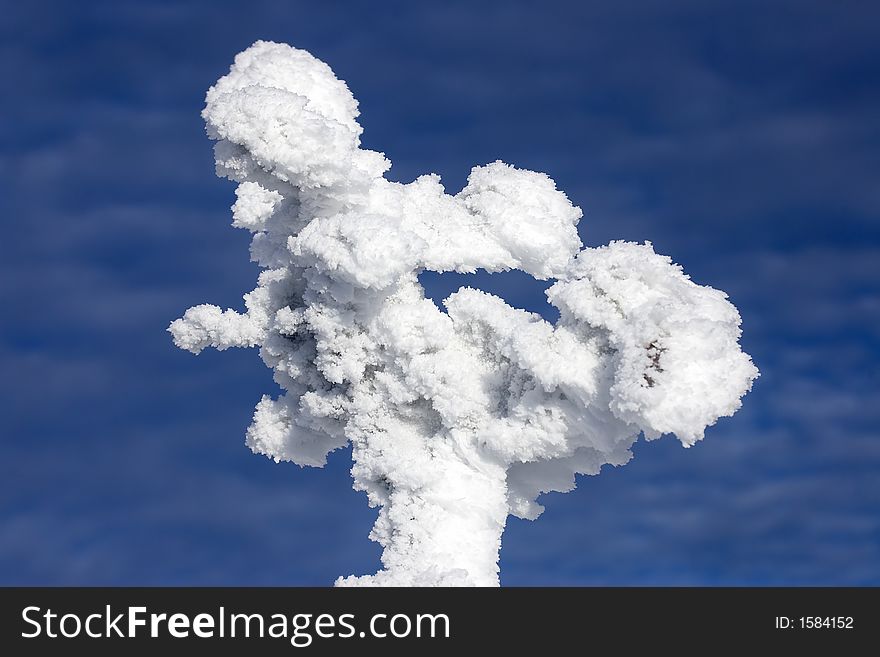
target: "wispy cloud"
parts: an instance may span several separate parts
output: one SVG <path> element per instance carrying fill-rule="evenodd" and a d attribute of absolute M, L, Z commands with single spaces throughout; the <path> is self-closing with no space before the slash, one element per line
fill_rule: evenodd
<path fill-rule="evenodd" d="M 551 496 L 545 514 L 535 523 L 510 520 L 502 555 L 506 584 L 639 583 L 878 584 L 880 438 L 878 434 L 878 180 L 877 10 L 868 5 L 742 2 L 729 9 L 701 2 L 577 3 L 403 3 L 386 14 L 354 5 L 341 12 L 326 3 L 255 2 L 221 11 L 211 2 L 52 4 L 52 12 L 32 2 L 9 9 L 0 27 L 0 71 L 10 92 L 0 113 L 3 237 L 0 262 L 0 394 L 0 583 L 327 583 L 341 571 L 374 571 L 378 551 L 363 538 L 374 516 L 349 486 L 345 453 L 334 455 L 326 472 L 279 466 L 249 455 L 241 441 L 255 400 L 275 388 L 252 352 L 193 361 L 171 348 L 164 327 L 196 297 L 235 307 L 255 272 L 240 259 L 248 237 L 228 227 L 232 187 L 217 179 L 199 116 L 204 90 L 227 68 L 230 56 L 257 38 L 276 38 L 316 51 L 349 81 L 361 103 L 365 145 L 388 151 L 400 180 L 437 170 L 451 189 L 461 185 L 471 164 L 500 158 L 549 173 L 586 213 L 581 236 L 592 245 L 616 238 L 652 239 L 702 282 L 727 290 L 744 316 L 744 343 L 764 373 L 740 415 L 711 429 L 705 442 L 686 452 L 668 442 L 644 444 L 632 465 L 583 480 L 575 494 Z M 541 293 L 515 284 L 494 290 L 525 306 Z"/>

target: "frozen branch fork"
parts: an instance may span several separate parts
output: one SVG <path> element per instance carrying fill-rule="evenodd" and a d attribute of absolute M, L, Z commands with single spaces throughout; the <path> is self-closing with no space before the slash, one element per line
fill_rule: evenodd
<path fill-rule="evenodd" d="M 436 175 L 425 175 L 406 185 L 383 178 L 390 164 L 383 154 L 360 148 L 357 102 L 328 66 L 304 51 L 276 43 L 259 42 L 237 56 L 231 70 L 208 91 L 203 116 L 215 145 L 217 173 L 238 183 L 232 224 L 252 232 L 251 258 L 263 268 L 256 288 L 244 296 L 245 313 L 199 304 L 169 326 L 176 345 L 197 354 L 204 348 L 257 347 L 284 395 L 259 401 L 246 440 L 254 452 L 305 466 L 323 466 L 328 452 L 352 443 L 354 486 L 381 510 L 370 537 L 382 544 L 384 569 L 377 574 L 338 579 L 339 585 L 497 585 L 500 539 L 508 514 L 534 520 L 543 508 L 534 501 L 541 492 L 573 490 L 576 473 L 596 474 L 604 464 L 624 465 L 639 434 L 651 440 L 669 432 L 689 447 L 721 416 L 733 415 L 758 372 L 738 345 L 740 317 L 723 292 L 693 283 L 669 258 L 654 253 L 651 244 L 615 242 L 600 248 L 583 248 L 575 228 L 582 214 L 548 176 L 498 162 L 473 168 L 464 189 L 449 196 Z M 555 325 L 484 292 L 464 287 L 445 299 L 446 313 L 425 297 L 417 275 L 424 270 L 470 272 L 520 269 L 541 280 L 556 280 L 546 294 L 562 315 Z"/>

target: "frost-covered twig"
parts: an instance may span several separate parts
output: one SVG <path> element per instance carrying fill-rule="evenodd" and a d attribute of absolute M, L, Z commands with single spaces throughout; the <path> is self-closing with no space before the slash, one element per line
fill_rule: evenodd
<path fill-rule="evenodd" d="M 543 509 L 534 501 L 541 492 L 573 490 L 575 473 L 597 474 L 603 464 L 625 464 L 636 437 L 673 433 L 689 447 L 721 416 L 733 415 L 758 372 L 738 345 L 740 317 L 721 291 L 696 285 L 669 258 L 655 254 L 651 245 L 619 242 L 584 250 L 575 228 L 582 214 L 545 174 L 518 169 L 500 162 L 473 168 L 463 191 L 449 196 L 436 175 L 425 175 L 406 185 L 382 177 L 390 164 L 383 154 L 360 148 L 357 102 L 328 66 L 306 52 L 282 44 L 259 42 L 237 56 L 230 72 L 209 90 L 203 115 L 214 145 L 218 173 L 238 183 L 233 224 L 254 232 L 250 255 L 263 269 L 257 288 L 245 296 L 246 313 L 198 305 L 169 326 L 176 344 L 195 353 L 206 347 L 256 346 L 286 394 L 259 402 L 246 442 L 256 452 L 302 465 L 323 466 L 328 452 L 352 442 L 354 485 L 381 509 L 371 537 L 384 547 L 382 572 L 337 580 L 340 585 L 497 585 L 501 536 L 508 514 L 534 519 Z M 472 272 L 479 268 L 492 272 L 519 268 L 539 279 L 556 279 L 547 296 L 562 314 L 555 325 L 484 292 L 464 287 L 445 300 L 446 313 L 427 300 L 416 276 L 424 270 Z"/>

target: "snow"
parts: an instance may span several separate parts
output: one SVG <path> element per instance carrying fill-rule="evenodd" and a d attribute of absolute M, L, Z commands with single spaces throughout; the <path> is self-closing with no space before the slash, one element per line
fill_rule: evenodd
<path fill-rule="evenodd" d="M 215 145 L 217 173 L 238 183 L 232 225 L 252 232 L 251 258 L 263 268 L 256 289 L 246 295 L 244 313 L 203 304 L 191 308 L 169 327 L 176 345 L 197 354 L 204 348 L 256 347 L 285 394 L 259 401 L 246 439 L 253 452 L 304 466 L 323 466 L 329 452 L 352 443 L 354 484 L 381 512 L 370 536 L 384 547 L 379 574 L 339 578 L 338 585 L 497 585 L 500 539 L 508 514 L 534 519 L 543 509 L 535 500 L 542 492 L 573 490 L 577 473 L 596 474 L 604 464 L 625 465 L 636 438 L 674 434 L 686 447 L 694 444 L 719 417 L 732 415 L 759 372 L 739 347 L 740 315 L 722 292 L 693 283 L 669 258 L 655 254 L 651 245 L 617 242 L 598 248 L 583 248 L 576 229 L 582 214 L 547 175 L 496 162 L 472 169 L 464 190 L 450 196 L 433 173 L 402 185 L 382 177 L 390 164 L 382 154 L 360 148 L 357 101 L 326 64 L 291 46 L 261 41 L 237 56 L 230 72 L 208 91 L 203 116 Z M 520 269 L 537 278 L 554 280 L 547 297 L 562 313 L 555 325 L 479 290 L 462 288 L 445 300 L 445 312 L 426 299 L 417 277 L 422 270 L 472 272 L 480 268 L 490 271 Z"/>

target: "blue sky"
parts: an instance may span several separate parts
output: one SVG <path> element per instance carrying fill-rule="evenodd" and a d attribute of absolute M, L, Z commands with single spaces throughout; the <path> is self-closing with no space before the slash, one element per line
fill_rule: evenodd
<path fill-rule="evenodd" d="M 5 91 L 0 110 L 0 212 L 4 228 L 0 246 L 0 584 L 328 584 L 339 574 L 375 572 L 380 548 L 365 538 L 376 515 L 350 487 L 350 453 L 336 452 L 324 470 L 277 464 L 251 454 L 242 443 L 255 401 L 276 387 L 254 351 L 205 352 L 199 359 L 174 349 L 164 328 L 188 306 L 202 301 L 239 308 L 258 271 L 247 259 L 248 235 L 229 226 L 234 185 L 214 177 L 212 153 L 199 116 L 206 89 L 226 71 L 234 55 L 258 38 L 289 42 L 327 61 L 360 99 L 365 147 L 383 151 L 395 162 L 389 176 L 402 181 L 437 171 L 451 192 L 461 187 L 471 166 L 499 159 L 548 173 L 585 212 L 580 235 L 591 247 L 615 239 L 649 240 L 684 266 L 696 281 L 726 290 L 743 315 L 743 344 L 763 372 L 737 416 L 721 420 L 696 447 L 685 451 L 672 439 L 640 444 L 630 465 L 580 479 L 576 492 L 544 496 L 547 512 L 535 522 L 510 519 L 501 552 L 502 583 L 509 585 L 880 585 L 880 184 L 880 10 L 870 2 L 567 2 L 393 3 L 251 2 L 4 2 L 0 62 Z M 546 311 L 540 284 L 511 274 L 479 277 L 476 283 L 522 307 Z M 429 277 L 427 290 L 438 300 L 462 283 L 455 276 Z"/>

